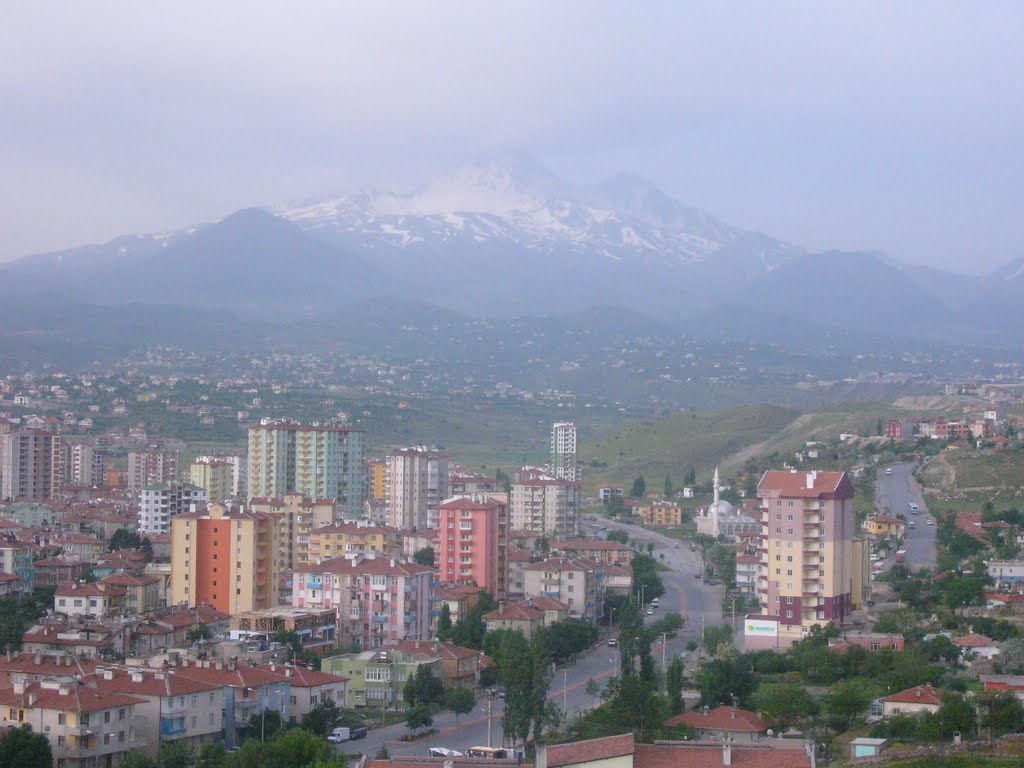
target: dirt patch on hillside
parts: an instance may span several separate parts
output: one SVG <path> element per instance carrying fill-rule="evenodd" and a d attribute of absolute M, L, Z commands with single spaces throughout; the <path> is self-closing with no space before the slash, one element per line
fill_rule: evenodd
<path fill-rule="evenodd" d="M 946 412 L 955 411 L 959 412 L 966 406 L 979 402 L 975 399 L 949 395 L 930 395 L 926 396 L 908 396 L 899 398 L 893 402 L 893 407 L 911 411 L 941 411 Z"/>

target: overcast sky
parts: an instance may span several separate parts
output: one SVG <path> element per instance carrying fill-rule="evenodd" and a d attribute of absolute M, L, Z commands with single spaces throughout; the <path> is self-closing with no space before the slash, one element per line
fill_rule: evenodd
<path fill-rule="evenodd" d="M 905 261 L 977 273 L 1024 254 L 1024 145 L 1024 2 L 595 3 L 589 2 L 185 3 L 20 3 L 4 0 L 0 49 L 0 260 L 140 232 L 168 230 L 220 217 L 238 208 L 375 185 L 407 187 L 425 181 L 481 149 L 512 146 L 528 150 L 560 174 L 578 182 L 625 170 L 646 176 L 677 197 L 732 222 L 815 248 L 879 249 Z"/>

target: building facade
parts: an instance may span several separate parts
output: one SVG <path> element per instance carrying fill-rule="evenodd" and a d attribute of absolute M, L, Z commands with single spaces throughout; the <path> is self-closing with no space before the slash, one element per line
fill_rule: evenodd
<path fill-rule="evenodd" d="M 443 452 L 425 447 L 414 447 L 397 451 L 387 456 L 387 495 L 390 524 L 399 528 L 421 530 L 438 528 L 438 509 L 441 501 L 449 496 L 449 455 Z"/>
<path fill-rule="evenodd" d="M 193 511 L 205 505 L 208 499 L 205 489 L 196 485 L 175 480 L 167 482 L 150 485 L 142 489 L 140 496 L 139 533 L 146 535 L 158 535 L 170 533 L 172 519 L 181 514 Z"/>
<path fill-rule="evenodd" d="M 854 488 L 844 472 L 821 472 L 767 471 L 759 483 L 758 496 L 761 502 L 762 525 L 758 590 L 763 614 L 777 617 L 782 627 L 800 627 L 805 631 L 814 625 L 833 621 L 841 624 L 853 610 L 853 560 L 852 545 L 856 523 L 853 505 Z"/>
<path fill-rule="evenodd" d="M 141 489 L 147 486 L 178 480 L 178 451 L 153 448 L 147 450 L 135 451 L 130 451 L 128 455 L 128 489 Z"/>
<path fill-rule="evenodd" d="M 206 509 L 180 515 L 172 519 L 172 545 L 171 602 L 176 605 L 184 603 L 191 607 L 207 604 L 224 613 L 231 614 L 273 607 L 278 604 L 279 584 L 278 555 L 278 526 L 274 517 L 259 512 L 230 510 L 221 505 L 211 505 Z"/>
<path fill-rule="evenodd" d="M 192 485 L 202 488 L 205 492 L 207 500 L 214 502 L 221 502 L 233 496 L 233 482 L 234 468 L 227 460 L 207 457 L 197 459 L 189 467 L 189 478 Z"/>
<path fill-rule="evenodd" d="M 45 500 L 53 498 L 60 489 L 63 476 L 63 456 L 60 437 L 42 429 L 21 429 L 8 432 L 0 436 L 3 442 L 2 477 L 0 481 L 0 500 Z"/>
<path fill-rule="evenodd" d="M 509 526 L 507 506 L 487 496 L 473 497 L 462 496 L 447 500 L 440 505 L 438 550 L 434 555 L 441 582 L 477 585 L 485 589 L 498 599 L 503 599 L 508 594 L 508 536 Z"/>
<path fill-rule="evenodd" d="M 554 478 L 574 482 L 580 482 L 582 478 L 579 466 L 577 447 L 578 447 L 576 424 L 569 422 L 557 422 L 552 425 L 551 436 L 551 446 L 550 473 Z"/>
<path fill-rule="evenodd" d="M 336 505 L 331 499 L 315 500 L 301 493 L 287 493 L 281 498 L 266 499 L 262 498 L 255 498 L 250 501 L 249 507 L 252 511 L 271 515 L 278 523 L 278 567 L 281 574 L 289 573 L 299 566 L 307 564 L 310 560 L 310 541 L 313 530 L 334 524 L 337 513 Z"/>
<path fill-rule="evenodd" d="M 363 463 L 363 444 L 364 430 L 335 422 L 303 424 L 291 421 L 275 421 L 267 419 L 249 428 L 248 443 L 249 470 L 248 475 L 248 496 L 262 498 L 280 498 L 295 491 L 317 501 L 334 500 L 345 515 L 355 517 L 361 515 L 365 494 Z"/>
<path fill-rule="evenodd" d="M 541 562 L 524 566 L 524 592 L 527 599 L 534 597 L 549 597 L 567 605 L 570 618 L 586 618 L 596 622 L 603 614 L 605 585 L 603 566 L 590 560 L 553 557 Z"/>
<path fill-rule="evenodd" d="M 512 528 L 543 534 L 562 536 L 572 536 L 578 532 L 579 512 L 582 500 L 582 491 L 580 483 L 567 480 L 557 479 L 534 470 L 521 470 L 512 486 L 510 497 L 510 509 Z"/>

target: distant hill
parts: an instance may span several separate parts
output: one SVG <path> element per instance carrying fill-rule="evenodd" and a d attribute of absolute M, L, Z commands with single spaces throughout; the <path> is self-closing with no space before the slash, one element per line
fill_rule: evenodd
<path fill-rule="evenodd" d="M 639 475 L 644 475 L 650 489 L 657 490 L 668 473 L 678 486 L 689 467 L 694 467 L 699 476 L 708 477 L 718 463 L 746 447 L 763 441 L 777 433 L 799 416 L 797 411 L 776 406 L 761 405 L 739 407 L 716 412 L 682 412 L 660 419 L 634 422 L 587 440 L 579 449 L 586 463 L 585 477 L 589 485 L 598 481 L 627 486 Z"/>

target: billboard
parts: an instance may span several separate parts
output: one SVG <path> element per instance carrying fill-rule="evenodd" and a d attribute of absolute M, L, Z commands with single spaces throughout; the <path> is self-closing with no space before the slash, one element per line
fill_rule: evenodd
<path fill-rule="evenodd" d="M 777 637 L 778 633 L 778 621 L 770 619 L 747 617 L 744 622 L 744 635 L 750 637 Z"/>

